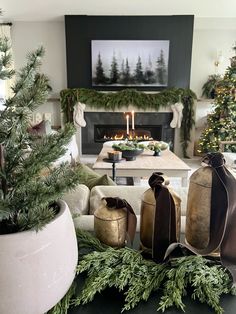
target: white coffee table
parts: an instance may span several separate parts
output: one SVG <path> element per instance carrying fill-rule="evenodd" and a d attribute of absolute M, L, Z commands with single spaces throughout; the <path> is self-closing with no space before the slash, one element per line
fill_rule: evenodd
<path fill-rule="evenodd" d="M 170 177 L 181 177 L 182 182 L 182 186 L 187 187 L 188 172 L 192 169 L 172 152 L 169 150 L 162 151 L 161 156 L 155 157 L 152 151 L 145 150 L 142 154 L 136 157 L 136 160 L 119 163 L 115 164 L 116 170 L 116 177 L 147 177 L 151 176 L 153 172 L 161 172 Z M 107 152 L 111 151 L 111 147 L 105 147 L 101 151 L 93 167 L 96 172 L 102 174 L 106 174 L 112 177 L 112 163 L 104 162 L 103 159 L 107 157 Z"/>

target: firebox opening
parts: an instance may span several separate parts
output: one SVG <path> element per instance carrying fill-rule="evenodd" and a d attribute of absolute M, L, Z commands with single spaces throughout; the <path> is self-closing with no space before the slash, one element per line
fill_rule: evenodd
<path fill-rule="evenodd" d="M 94 125 L 94 141 L 102 143 L 107 141 L 114 140 L 121 140 L 127 138 L 126 129 L 123 125 Z M 131 130 L 130 129 L 128 138 L 130 139 L 134 139 L 139 141 L 150 140 L 161 140 L 162 134 L 162 126 L 156 126 L 138 125 L 140 126 L 135 126 L 135 131 Z"/>

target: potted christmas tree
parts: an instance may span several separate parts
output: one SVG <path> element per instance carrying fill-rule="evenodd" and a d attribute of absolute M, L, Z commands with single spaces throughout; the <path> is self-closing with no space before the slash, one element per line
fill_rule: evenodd
<path fill-rule="evenodd" d="M 75 187 L 78 182 L 78 173 L 68 164 L 60 164 L 58 168 L 53 168 L 53 162 L 63 155 L 66 151 L 65 147 L 74 132 L 74 127 L 67 125 L 65 129 L 55 134 L 44 135 L 40 137 L 27 131 L 30 125 L 30 116 L 37 106 L 45 102 L 49 89 L 49 82 L 46 76 L 38 72 L 41 58 L 44 53 L 43 47 L 28 55 L 28 63 L 17 73 L 15 82 L 12 88 L 12 97 L 6 100 L 0 115 L 0 300 L 0 313 L 9 314 L 41 314 L 46 312 L 56 304 L 64 295 L 72 283 L 77 262 L 77 244 L 73 222 L 67 205 L 62 202 L 57 202 L 65 191 Z M 14 73 L 9 68 L 11 60 L 7 38 L 1 38 L 0 43 L 0 79 L 9 79 Z"/>

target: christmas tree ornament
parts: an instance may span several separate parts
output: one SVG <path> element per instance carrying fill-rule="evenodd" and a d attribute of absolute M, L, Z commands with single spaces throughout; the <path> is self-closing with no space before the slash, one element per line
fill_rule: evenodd
<path fill-rule="evenodd" d="M 158 262 L 162 262 L 167 248 L 170 244 L 179 240 L 180 234 L 180 225 L 181 203 L 179 196 L 169 187 L 165 186 L 165 180 L 161 173 L 155 171 L 149 179 L 150 188 L 143 194 L 141 206 L 141 219 L 140 232 L 141 248 L 146 251 L 152 254 L 153 259 Z"/>
<path fill-rule="evenodd" d="M 123 247 L 128 239 L 132 244 L 134 239 L 136 228 L 137 218 L 132 208 L 129 203 L 125 200 L 117 197 L 106 197 L 108 198 L 103 198 L 104 204 L 94 211 L 94 231 L 97 238 L 102 242 L 110 246 L 115 247 Z"/>

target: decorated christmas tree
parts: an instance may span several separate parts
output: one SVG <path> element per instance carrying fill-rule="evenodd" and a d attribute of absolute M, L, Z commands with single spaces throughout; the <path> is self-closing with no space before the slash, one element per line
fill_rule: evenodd
<path fill-rule="evenodd" d="M 200 138 L 199 145 L 199 151 L 203 153 L 210 152 L 215 152 L 219 150 L 219 146 L 221 141 L 231 141 L 236 139 L 236 42 L 233 48 L 235 54 L 231 59 L 231 65 L 227 69 L 223 79 L 218 85 L 216 92 L 216 96 L 214 104 L 214 108 L 212 113 L 208 115 L 207 122 L 207 126 Z M 226 150 L 232 151 L 236 151 L 235 145 L 226 145 Z"/>

